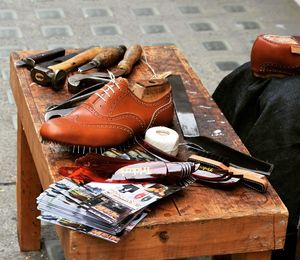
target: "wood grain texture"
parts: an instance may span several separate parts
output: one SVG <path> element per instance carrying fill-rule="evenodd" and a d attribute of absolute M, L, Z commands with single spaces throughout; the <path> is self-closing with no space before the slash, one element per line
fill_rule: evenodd
<path fill-rule="evenodd" d="M 61 63 L 51 66 L 47 67 L 53 71 L 60 70 L 68 71 L 86 63 L 93 59 L 93 58 L 103 50 L 103 48 L 99 47 L 93 47 L 69 59 Z"/>
<path fill-rule="evenodd" d="M 16 187 L 17 209 L 17 227 L 19 246 L 22 251 L 35 251 L 40 249 L 40 236 L 41 226 L 40 222 L 37 218 L 40 214 L 36 206 L 36 199 L 42 190 L 36 168 L 32 158 L 25 134 L 20 120 L 18 117 L 17 148 L 17 180 Z"/>
<path fill-rule="evenodd" d="M 241 253 L 267 251 L 282 248 L 284 243 L 288 212 L 270 184 L 265 194 L 260 194 L 243 187 L 239 187 L 233 190 L 218 190 L 198 184 L 194 184 L 161 203 L 157 204 L 153 212 L 117 245 L 62 228 L 58 228 L 58 233 L 68 259 L 100 259 L 160 259 L 186 257 L 204 255 Z M 50 184 L 62 178 L 56 173 L 59 166 L 73 165 L 74 159 L 81 155 L 72 155 L 61 146 L 42 142 L 39 133 L 40 126 L 44 121 L 43 115 L 47 106 L 58 103 L 70 96 L 66 86 L 61 92 L 55 92 L 49 88 L 41 87 L 31 81 L 29 72 L 25 69 L 14 67 L 15 60 L 34 52 L 24 51 L 11 54 L 11 85 L 18 108 L 18 112 L 24 128 L 41 183 L 44 189 Z M 199 127 L 201 135 L 208 136 L 213 138 L 243 152 L 248 152 L 208 93 L 195 73 L 179 50 L 173 46 L 158 46 L 156 47 L 143 47 L 148 62 L 157 74 L 169 71 L 181 75 Z M 150 78 L 152 73 L 149 67 L 143 62 L 138 62 L 128 80 L 141 80 Z M 180 158 L 186 159 L 190 154 L 182 148 L 179 153 Z M 173 128 L 180 133 L 180 128 L 174 115 Z M 221 130 L 222 135 L 216 135 L 214 130 Z"/>
<path fill-rule="evenodd" d="M 232 256 L 231 260 L 266 260 L 271 259 L 271 251 L 267 251 L 265 252 L 256 252 L 245 254 L 239 254 Z"/>

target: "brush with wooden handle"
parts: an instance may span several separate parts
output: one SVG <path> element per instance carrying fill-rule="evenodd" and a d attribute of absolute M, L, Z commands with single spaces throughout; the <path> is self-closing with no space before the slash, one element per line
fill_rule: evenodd
<path fill-rule="evenodd" d="M 189 161 L 201 163 L 213 168 L 217 168 L 225 170 L 226 170 L 234 175 L 232 176 L 238 175 L 242 175 L 243 176 L 242 183 L 245 185 L 262 193 L 266 192 L 266 191 L 268 184 L 267 178 L 264 176 L 256 173 L 249 170 L 241 169 L 234 167 L 230 165 L 226 162 L 223 162 L 208 158 L 200 155 L 194 155 L 196 154 L 189 156 Z"/>

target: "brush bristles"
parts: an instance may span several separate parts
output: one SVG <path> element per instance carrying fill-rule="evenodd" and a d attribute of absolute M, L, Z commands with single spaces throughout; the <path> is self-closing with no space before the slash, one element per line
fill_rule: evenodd
<path fill-rule="evenodd" d="M 211 159 L 216 161 L 221 162 L 225 165 L 228 166 L 230 165 L 229 161 L 225 158 L 221 156 L 207 151 L 201 147 L 195 146 L 194 144 L 190 144 L 188 143 L 186 144 L 185 144 L 188 148 L 196 152 L 197 155 Z"/>

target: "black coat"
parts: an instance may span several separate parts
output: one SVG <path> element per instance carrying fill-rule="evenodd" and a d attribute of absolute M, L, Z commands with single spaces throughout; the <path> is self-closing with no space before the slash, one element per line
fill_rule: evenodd
<path fill-rule="evenodd" d="M 248 62 L 238 68 L 223 79 L 213 94 L 214 99 L 232 126 L 252 155 L 256 157 L 274 164 L 274 168 L 269 180 L 289 210 L 289 230 L 296 230 L 299 218 L 300 206 L 300 76 L 296 76 L 283 78 L 275 78 L 263 79 L 252 76 L 250 63 Z"/>

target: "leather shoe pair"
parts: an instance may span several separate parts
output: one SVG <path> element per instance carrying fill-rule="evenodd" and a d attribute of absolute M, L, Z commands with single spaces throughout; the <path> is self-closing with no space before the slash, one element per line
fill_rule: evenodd
<path fill-rule="evenodd" d="M 113 82 L 107 84 L 69 114 L 63 117 L 51 119 L 43 124 L 40 130 L 41 136 L 45 139 L 64 144 L 76 145 L 92 147 L 108 147 L 120 145 L 133 137 L 146 131 L 149 127 L 161 125 L 166 127 L 172 123 L 174 110 L 171 93 L 171 87 L 165 80 L 163 86 L 155 86 L 153 82 L 147 85 L 144 80 L 142 84 L 130 83 L 124 78 L 118 78 Z M 156 90 L 147 92 L 140 91 L 147 88 Z M 139 93 L 146 94 L 142 97 Z"/>
<path fill-rule="evenodd" d="M 255 76 L 262 77 L 282 77 L 300 74 L 300 36 L 290 36 L 268 35 L 259 35 L 253 45 L 251 53 L 251 67 L 253 72 Z"/>

